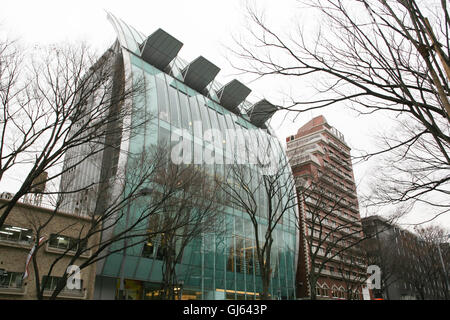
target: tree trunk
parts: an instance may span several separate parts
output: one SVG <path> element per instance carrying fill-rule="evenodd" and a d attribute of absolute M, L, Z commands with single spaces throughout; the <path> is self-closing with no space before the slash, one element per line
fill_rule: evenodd
<path fill-rule="evenodd" d="M 176 274 L 175 270 L 176 266 L 176 261 L 175 254 L 170 249 L 166 248 L 165 252 L 165 256 L 163 262 L 163 298 L 167 300 L 175 300 L 174 286 L 176 285 Z"/>
<path fill-rule="evenodd" d="M 260 254 L 259 256 L 258 254 L 258 260 L 259 262 L 261 275 L 262 285 L 261 300 L 269 300 L 270 298 L 269 292 L 270 288 L 270 266 L 268 266 L 267 261 L 264 260 L 264 254 Z"/>
<path fill-rule="evenodd" d="M 266 275 L 262 278 L 263 290 L 261 298 L 263 300 L 270 300 L 271 298 L 269 293 L 270 285 L 270 279 L 267 279 L 267 275 Z"/>
<path fill-rule="evenodd" d="M 37 300 L 43 300 L 43 293 L 42 295 L 43 290 L 41 290 L 41 284 L 39 278 L 39 270 L 38 265 L 36 259 L 36 254 L 33 254 L 32 259 L 34 271 L 35 281 L 36 292 L 36 296 Z"/>
<path fill-rule="evenodd" d="M 310 299 L 313 300 L 317 300 L 316 291 L 317 280 L 315 276 L 310 275 L 309 277 L 310 289 Z"/>

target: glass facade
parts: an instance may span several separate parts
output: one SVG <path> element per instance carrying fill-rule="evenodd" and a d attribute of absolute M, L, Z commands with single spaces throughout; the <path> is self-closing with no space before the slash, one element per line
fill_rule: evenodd
<path fill-rule="evenodd" d="M 150 146 L 164 145 L 173 146 L 181 139 L 192 147 L 192 154 L 183 154 L 183 161 L 189 160 L 195 163 L 204 163 L 203 168 L 213 175 L 224 176 L 227 162 L 233 160 L 232 149 L 226 147 L 232 140 L 226 133 L 240 129 L 248 132 L 246 141 L 257 145 L 258 141 L 269 140 L 271 152 L 284 156 L 284 152 L 278 140 L 265 131 L 255 127 L 243 117 L 230 112 L 219 104 L 217 98 L 212 94 L 199 93 L 183 83 L 180 69 L 187 64 L 177 57 L 171 64 L 169 73 L 163 72 L 140 58 L 139 44 L 145 41 L 145 37 L 126 24 L 111 15 L 109 17 L 117 32 L 120 43 L 127 50 L 123 50 L 124 59 L 129 59 L 130 71 L 133 80 L 144 79 L 146 89 L 145 94 L 133 99 L 133 107 L 145 109 L 145 114 L 150 115 L 150 121 L 129 139 L 129 152 L 136 152 Z M 186 247 L 177 270 L 177 277 L 182 285 L 180 296 L 191 299 L 257 299 L 262 291 L 262 283 L 256 256 L 254 229 L 246 213 L 232 206 L 224 206 L 223 211 L 224 219 L 222 228 L 223 232 L 199 236 Z M 101 271 L 100 276 L 120 278 L 122 261 L 124 276 L 133 293 L 130 297 L 134 299 L 155 299 L 158 295 L 156 288 L 162 277 L 161 244 L 160 237 L 156 236 L 148 240 L 146 244 L 128 248 L 124 261 L 122 253 L 110 255 L 106 260 Z M 271 294 L 274 298 L 295 299 L 294 289 L 296 252 L 295 208 L 283 218 L 275 230 L 272 252 L 272 265 Z M 205 136 L 209 129 L 216 129 L 222 135 Z M 213 93 L 218 84 L 213 82 L 207 90 Z M 213 155 L 214 163 L 205 163 L 205 157 Z M 259 220 L 262 229 L 265 223 L 263 211 Z M 285 172 L 284 179 L 292 179 L 291 172 Z M 129 211 L 129 219 L 133 220 L 133 207 Z M 264 204 L 264 195 L 261 191 L 260 198 Z"/>

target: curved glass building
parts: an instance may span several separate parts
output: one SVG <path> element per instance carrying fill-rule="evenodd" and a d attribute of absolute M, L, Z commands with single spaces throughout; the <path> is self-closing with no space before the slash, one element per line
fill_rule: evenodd
<path fill-rule="evenodd" d="M 233 149 L 227 149 L 227 133 L 232 132 L 244 133 L 246 143 L 258 146 L 261 141 L 269 141 L 272 158 L 287 163 L 283 148 L 265 123 L 277 109 L 265 100 L 254 103 L 245 101 L 251 90 L 235 79 L 224 86 L 214 80 L 220 69 L 202 56 L 188 63 L 177 56 L 182 46 L 180 41 L 160 29 L 147 37 L 112 15 L 107 15 L 117 33 L 118 41 L 113 49 L 123 68 L 124 79 L 130 79 L 125 86 L 132 86 L 134 81 L 143 80 L 145 85 L 145 94 L 132 98 L 129 102 L 135 109 L 144 109 L 151 118 L 135 135 L 121 138 L 121 149 L 136 152 L 148 146 L 162 144 L 173 144 L 183 140 L 193 153 L 188 158 L 195 163 L 202 163 L 205 169 L 217 175 L 224 175 L 226 162 L 234 158 Z M 184 251 L 177 271 L 182 299 L 258 299 L 262 290 L 262 283 L 256 260 L 255 239 L 252 225 L 246 213 L 230 205 L 224 207 L 223 233 L 202 235 L 190 243 Z M 119 289 L 124 289 L 126 299 L 157 299 L 162 275 L 162 263 L 158 249 L 158 239 L 154 240 L 150 249 L 146 244 L 127 249 L 125 256 L 121 253 L 113 254 L 97 265 L 97 273 L 94 296 L 98 299 L 111 299 L 118 298 Z M 294 205 L 275 228 L 272 254 L 271 297 L 277 299 L 295 299 L 295 273 L 297 245 L 295 221 L 296 210 Z M 127 153 L 119 153 L 115 156 L 103 156 L 101 167 L 112 167 L 127 168 Z M 214 162 L 206 162 L 205 152 L 214 150 Z M 291 181 L 292 174 L 289 168 L 281 178 Z M 206 139 L 204 132 L 212 129 L 217 133 Z M 135 114 L 127 121 L 135 122 L 140 115 Z M 264 214 L 260 214 L 260 224 L 264 225 Z M 120 279 L 124 279 L 125 286 L 120 288 Z M 79 175 L 90 170 L 84 168 Z M 90 176 L 94 180 L 101 174 Z M 132 219 L 133 209 L 130 213 Z"/>

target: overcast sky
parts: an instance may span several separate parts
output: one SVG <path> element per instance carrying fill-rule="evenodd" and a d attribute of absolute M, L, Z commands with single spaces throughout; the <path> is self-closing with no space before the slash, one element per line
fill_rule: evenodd
<path fill-rule="evenodd" d="M 162 28 L 184 43 L 179 55 L 186 60 L 191 60 L 201 55 L 221 68 L 218 78 L 220 82 L 225 83 L 233 78 L 237 78 L 247 84 L 252 90 L 253 101 L 263 97 L 277 103 L 282 102 L 283 93 L 295 91 L 296 97 L 312 93 L 307 84 L 293 86 L 281 81 L 260 81 L 248 83 L 248 78 L 236 74 L 227 59 L 228 53 L 224 46 L 232 46 L 232 34 L 237 35 L 243 32 L 245 23 L 245 0 L 166 0 L 162 1 L 112 0 L 81 0 L 75 1 L 37 0 L 2 0 L 0 15 L 1 32 L 20 39 L 25 45 L 57 43 L 63 41 L 86 41 L 101 53 L 115 41 L 115 32 L 106 17 L 105 9 L 143 33 L 149 35 L 158 28 Z M 323 113 L 330 124 L 342 132 L 351 149 L 367 149 L 373 145 L 373 135 L 385 126 L 385 119 L 381 117 L 360 117 L 343 106 L 336 106 L 325 110 L 313 111 L 302 115 L 294 121 L 292 115 L 286 120 L 283 115 L 276 116 L 272 124 L 280 140 L 284 142 L 285 137 L 295 133 L 300 126 L 315 116 Z M 268 21 L 280 30 L 288 30 L 297 23 L 314 24 L 315 19 L 303 10 L 295 0 L 257 0 L 257 6 L 265 10 Z M 366 185 L 371 167 L 370 163 L 354 166 L 356 183 L 362 188 Z M 0 184 L 0 191 L 14 191 L 17 187 L 17 181 L 5 179 Z M 426 212 L 419 210 L 407 221 L 412 223 L 426 218 Z M 449 217 L 437 220 L 449 228 Z"/>

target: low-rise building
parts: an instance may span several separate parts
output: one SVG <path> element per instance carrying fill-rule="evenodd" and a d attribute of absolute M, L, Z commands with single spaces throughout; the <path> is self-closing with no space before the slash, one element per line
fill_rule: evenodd
<path fill-rule="evenodd" d="M 363 230 L 367 238 L 366 248 L 370 263 L 379 266 L 381 272 L 380 287 L 373 290 L 374 297 L 389 300 L 433 300 L 448 299 L 449 295 L 448 286 L 448 276 L 445 271 L 450 267 L 448 244 L 444 243 L 432 243 L 420 238 L 417 234 L 401 228 L 385 218 L 375 215 L 362 219 Z"/>
<path fill-rule="evenodd" d="M 36 274 L 39 274 L 40 283 L 44 299 L 50 298 L 56 285 L 67 269 L 71 264 L 73 270 L 80 265 L 90 257 L 90 249 L 97 240 L 96 236 L 91 237 L 81 248 L 79 257 L 73 261 L 80 242 L 88 228 L 90 218 L 59 212 L 53 209 L 22 202 L 18 202 L 14 207 L 4 223 L 0 228 L 0 299 L 37 299 Z M 93 295 L 95 276 L 95 263 L 80 270 L 80 280 L 79 285 L 73 279 L 74 289 L 69 289 L 70 285 L 65 287 L 59 294 L 57 298 L 72 299 L 92 299 Z M 36 236 L 41 240 L 41 245 L 34 252 L 37 269 L 35 269 L 33 259 L 27 259 L 35 246 Z M 4 195 L 0 200 L 0 208 L 10 200 Z M 26 272 L 29 276 L 24 276 Z"/>

